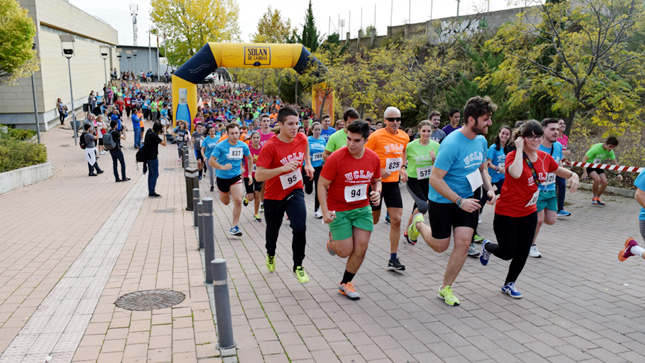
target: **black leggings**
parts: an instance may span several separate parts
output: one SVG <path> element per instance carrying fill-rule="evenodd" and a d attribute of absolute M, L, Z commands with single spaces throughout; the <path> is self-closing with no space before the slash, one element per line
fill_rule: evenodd
<path fill-rule="evenodd" d="M 304 169 L 302 167 L 302 175 L 306 194 L 310 194 L 315 191 L 315 203 L 314 212 L 318 210 L 319 206 L 320 206 L 318 198 L 318 192 L 317 190 L 319 177 L 322 169 L 322 165 L 314 168 L 314 176 L 313 180 L 306 176 Z M 315 190 L 314 189 L 315 186 Z"/>
<path fill-rule="evenodd" d="M 566 179 L 556 176 L 557 197 L 558 197 L 557 207 L 558 211 L 564 210 L 564 204 L 566 193 Z"/>
<path fill-rule="evenodd" d="M 126 168 L 125 163 L 124 156 L 121 150 L 117 150 L 113 149 L 109 150 L 113 163 L 113 171 L 115 178 L 116 182 L 117 181 L 121 180 L 126 178 Z M 117 161 L 120 162 L 121 168 L 121 179 L 119 177 L 117 163 Z"/>
<path fill-rule="evenodd" d="M 497 238 L 498 244 L 490 243 L 486 244 L 486 250 L 501 259 L 506 260 L 512 260 L 504 285 L 510 282 L 515 282 L 523 269 L 526 262 L 535 233 L 537 222 L 537 211 L 525 217 L 512 217 L 500 215 L 495 212 L 494 221 L 494 231 Z"/>
<path fill-rule="evenodd" d="M 65 120 L 65 115 L 64 111 L 62 112 L 59 111 L 59 119 L 61 124 L 63 124 Z"/>
<path fill-rule="evenodd" d="M 292 248 L 294 265 L 293 267 L 294 273 L 297 266 L 301 266 L 305 257 L 306 235 L 306 207 L 304 199 L 304 194 L 302 189 L 295 189 L 285 198 L 281 200 L 276 200 L 264 199 L 264 207 L 266 222 L 266 244 L 267 254 L 271 256 L 275 256 L 278 236 L 280 228 L 283 222 L 284 213 L 286 212 L 291 226 L 293 235 L 292 240 Z"/>
<path fill-rule="evenodd" d="M 408 177 L 407 186 L 408 191 L 414 200 L 415 202 L 413 207 L 413 211 L 418 207 L 419 212 L 424 214 L 428 211 L 428 206 L 429 179 L 420 179 Z"/>
<path fill-rule="evenodd" d="M 480 186 L 481 195 L 479 201 L 480 206 L 481 206 L 480 212 L 481 214 L 485 205 L 488 200 L 488 198 L 487 193 L 482 186 L 481 188 Z M 500 193 L 505 179 L 503 178 L 497 182 L 493 183 L 491 181 L 491 185 L 496 186 L 497 186 L 497 190 L 495 192 L 496 195 L 499 195 Z"/>

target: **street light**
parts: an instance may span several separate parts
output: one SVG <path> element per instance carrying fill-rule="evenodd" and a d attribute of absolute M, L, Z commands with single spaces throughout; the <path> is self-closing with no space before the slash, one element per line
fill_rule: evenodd
<path fill-rule="evenodd" d="M 38 142 L 40 145 L 41 141 L 41 140 L 39 128 L 38 115 L 37 102 L 36 98 L 35 85 L 33 73 L 31 74 L 32 94 L 33 92 L 34 112 L 36 127 Z M 36 45 L 34 42 L 32 49 L 32 50 L 36 51 Z"/>
<path fill-rule="evenodd" d="M 70 84 L 70 91 L 72 107 L 72 115 L 73 119 L 72 123 L 72 127 L 74 135 L 75 145 L 78 145 L 77 132 L 78 126 L 79 126 L 76 120 L 75 113 L 74 99 L 72 85 L 71 67 L 70 60 L 74 55 L 74 43 L 75 41 L 73 35 L 69 34 L 60 34 L 59 36 L 61 44 L 62 55 L 67 58 L 68 64 L 68 68 Z"/>
<path fill-rule="evenodd" d="M 136 73 L 137 63 L 136 64 L 137 56 L 137 51 L 138 50 L 134 49 L 132 51 L 134 59 L 133 60 L 133 65 L 134 71 L 132 72 Z"/>
<path fill-rule="evenodd" d="M 105 81 L 106 87 L 108 83 L 107 80 L 106 61 L 108 57 L 108 55 L 109 49 L 107 45 L 101 45 L 100 47 L 100 51 L 101 57 L 104 61 L 104 69 Z"/>

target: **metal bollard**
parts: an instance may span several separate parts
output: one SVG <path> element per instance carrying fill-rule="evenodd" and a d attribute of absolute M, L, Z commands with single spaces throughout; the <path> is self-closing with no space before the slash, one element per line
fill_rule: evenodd
<path fill-rule="evenodd" d="M 199 192 L 199 188 L 195 188 L 194 186 L 193 191 L 193 206 L 197 206 L 200 200 Z M 193 216 L 194 222 L 193 226 L 196 227 L 198 226 L 198 212 L 196 207 L 194 210 Z"/>
<path fill-rule="evenodd" d="M 219 349 L 230 349 L 236 346 L 234 339 L 231 314 L 229 293 L 227 279 L 226 259 L 215 259 L 210 262 L 212 271 L 214 296 L 219 341 L 218 346 Z"/>
<path fill-rule="evenodd" d="M 185 144 L 182 148 L 182 167 L 184 168 L 188 168 L 189 166 L 189 162 L 190 158 L 189 157 L 188 146 L 186 145 Z"/>
<path fill-rule="evenodd" d="M 200 250 L 205 248 L 204 247 L 204 236 L 203 232 L 204 232 L 203 210 L 203 202 L 200 201 L 197 205 L 198 227 L 198 232 L 199 246 Z"/>
<path fill-rule="evenodd" d="M 192 211 L 194 207 L 193 198 L 194 200 L 194 194 L 193 189 L 199 187 L 199 174 L 197 168 L 186 168 L 185 171 L 186 195 L 187 204 L 186 211 Z"/>
<path fill-rule="evenodd" d="M 203 226 L 204 255 L 205 267 L 205 283 L 210 285 L 213 281 L 211 270 L 209 267 L 209 261 L 215 260 L 214 245 L 214 235 L 213 212 L 213 198 L 203 198 L 202 202 L 203 204 L 202 214 Z"/>

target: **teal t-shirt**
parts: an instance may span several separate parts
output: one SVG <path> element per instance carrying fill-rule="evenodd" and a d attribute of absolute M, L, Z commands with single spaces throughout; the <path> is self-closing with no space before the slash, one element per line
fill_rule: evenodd
<path fill-rule="evenodd" d="M 241 166 L 243 158 L 250 155 L 250 151 L 247 145 L 243 142 L 238 140 L 235 145 L 231 145 L 228 140 L 224 140 L 216 145 L 211 155 L 211 156 L 216 158 L 218 163 L 221 165 L 231 164 L 232 168 L 228 170 L 215 169 L 216 176 L 221 179 L 231 179 L 241 174 Z"/>
<path fill-rule="evenodd" d="M 561 143 L 555 142 L 552 146 L 552 148 L 547 148 L 540 144 L 539 149 L 540 150 L 551 155 L 556 162 L 559 163 L 563 157 L 563 147 Z M 556 175 L 553 173 L 548 173 L 545 182 L 540 183 L 539 190 L 544 191 L 555 191 L 556 189 L 555 179 Z"/>
<path fill-rule="evenodd" d="M 499 151 L 496 148 L 496 144 L 494 144 L 489 147 L 487 155 L 487 159 L 491 159 L 491 164 L 500 167 L 505 167 L 505 162 L 506 155 L 504 152 L 504 148 L 500 147 Z M 489 175 L 491 178 L 491 183 L 496 183 L 500 181 L 505 178 L 505 174 L 498 172 L 494 169 L 489 167 L 488 169 Z"/>
<path fill-rule="evenodd" d="M 325 149 L 326 144 L 325 140 L 321 137 L 317 139 L 312 136 L 309 136 L 308 139 L 310 151 L 311 163 L 314 168 L 321 166 L 323 162 L 322 156 Z"/>
<path fill-rule="evenodd" d="M 201 145 L 205 149 L 204 153 L 206 162 L 207 162 L 216 146 L 219 137 L 211 138 L 210 136 L 206 136 L 202 142 Z"/>
<path fill-rule="evenodd" d="M 639 174 L 634 183 L 635 186 L 640 189 L 645 191 L 645 171 Z M 645 221 L 645 209 L 641 208 L 639 215 L 639 220 L 641 220 Z"/>

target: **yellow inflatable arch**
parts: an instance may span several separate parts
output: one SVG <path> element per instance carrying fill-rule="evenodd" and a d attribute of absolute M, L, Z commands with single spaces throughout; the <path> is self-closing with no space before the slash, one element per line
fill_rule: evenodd
<path fill-rule="evenodd" d="M 183 120 L 187 122 L 191 131 L 193 127 L 192 121 L 197 111 L 197 95 L 196 84 L 204 80 L 207 75 L 215 71 L 218 67 L 237 68 L 245 67 L 258 68 L 292 68 L 300 74 L 304 73 L 309 63 L 314 61 L 322 70 L 326 69 L 302 44 L 279 44 L 261 43 L 255 44 L 233 43 L 207 43 L 201 50 L 175 71 L 172 77 L 173 115 L 173 125 L 178 120 Z"/>

